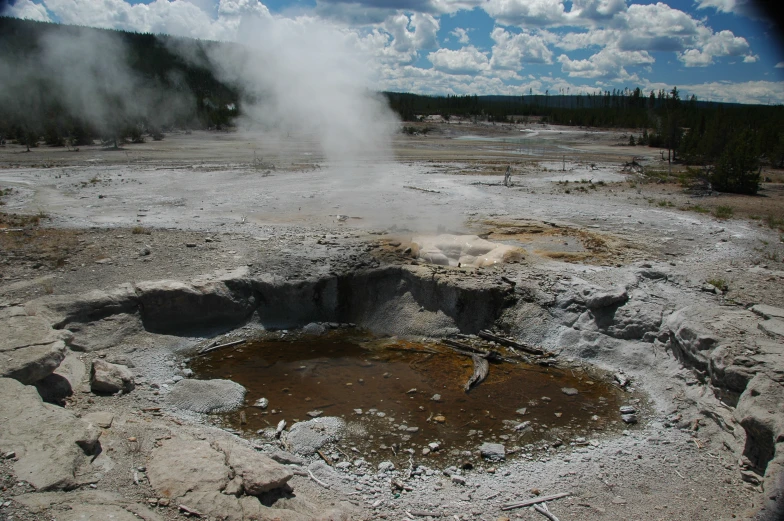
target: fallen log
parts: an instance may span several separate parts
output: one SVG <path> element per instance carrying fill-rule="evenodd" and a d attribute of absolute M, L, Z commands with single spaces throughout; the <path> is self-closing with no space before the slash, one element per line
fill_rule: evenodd
<path fill-rule="evenodd" d="M 478 333 L 479 337 L 496 342 L 496 343 L 524 351 L 531 354 L 538 355 L 544 355 L 549 354 L 545 351 L 532 345 L 522 343 L 503 337 L 494 334 L 486 330 L 483 330 Z"/>
<path fill-rule="evenodd" d="M 218 345 L 207 347 L 202 349 L 198 351 L 197 355 L 203 355 L 216 350 L 237 345 L 247 342 L 243 338 L 243 340 L 239 340 Z"/>
<path fill-rule="evenodd" d="M 477 385 L 483 381 L 487 376 L 489 372 L 489 364 L 486 358 L 485 358 L 475 354 L 472 357 L 474 368 L 473 373 L 464 387 L 465 392 L 468 392 L 472 387 Z"/>
<path fill-rule="evenodd" d="M 540 503 L 562 498 L 570 495 L 570 492 L 566 492 L 547 496 L 543 496 L 526 500 L 519 502 L 513 503 L 509 503 L 502 506 L 501 509 L 503 511 L 526 507 Z"/>

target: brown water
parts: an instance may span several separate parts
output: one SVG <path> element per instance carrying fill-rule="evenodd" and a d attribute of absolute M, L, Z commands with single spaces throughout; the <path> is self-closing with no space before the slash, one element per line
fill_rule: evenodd
<path fill-rule="evenodd" d="M 244 413 L 246 423 L 241 424 L 239 411 L 222 416 L 225 422 L 251 436 L 258 430 L 275 426 L 283 418 L 290 424 L 311 419 L 307 412 L 322 411 L 322 416 L 340 416 L 348 422 L 348 435 L 339 443 L 344 451 L 354 447 L 370 461 L 408 461 L 407 449 L 413 449 L 418 458 L 429 442 L 438 442 L 442 447 L 428 458 L 457 457 L 460 451 L 475 450 L 484 440 L 505 443 L 507 450 L 528 444 L 560 441 L 567 443 L 579 437 L 590 437 L 596 430 L 623 429 L 618 410 L 628 395 L 607 383 L 609 377 L 576 369 L 560 369 L 510 363 L 490 364 L 489 378 L 467 393 L 462 388 L 473 372 L 472 360 L 438 344 L 418 344 L 392 339 L 373 339 L 359 334 L 334 333 L 317 338 L 259 341 L 211 353 L 196 360 L 192 367 L 198 378 L 229 378 L 248 388 Z M 252 406 L 262 396 L 270 401 L 266 411 Z M 530 427 L 516 432 L 513 427 L 524 421 L 531 421 Z M 577 389 L 577 395 L 566 395 L 561 388 Z"/>

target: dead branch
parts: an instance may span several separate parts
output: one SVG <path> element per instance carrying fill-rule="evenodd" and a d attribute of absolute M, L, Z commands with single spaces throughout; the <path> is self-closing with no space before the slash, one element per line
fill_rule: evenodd
<path fill-rule="evenodd" d="M 478 333 L 479 337 L 484 339 L 493 341 L 497 343 L 536 355 L 547 355 L 547 352 L 537 347 L 522 343 L 503 337 L 498 336 L 486 330 L 483 330 Z"/>
<path fill-rule="evenodd" d="M 315 476 L 312 472 L 312 471 L 309 470 L 307 471 L 311 479 L 315 481 L 318 484 L 327 489 L 330 489 L 330 486 L 317 478 Z"/>
<path fill-rule="evenodd" d="M 230 342 L 218 345 L 207 347 L 200 350 L 196 355 L 203 355 L 216 350 L 237 345 L 242 344 L 246 342 L 246 340 L 239 340 Z"/>
<path fill-rule="evenodd" d="M 519 502 L 506 504 L 502 506 L 501 510 L 505 511 L 529 506 L 553 500 L 558 499 L 571 495 L 571 492 L 565 492 L 552 495 L 533 498 Z"/>
<path fill-rule="evenodd" d="M 179 510 L 183 512 L 188 515 L 191 515 L 197 517 L 202 517 L 204 514 L 196 510 L 181 504 L 179 505 L 178 506 Z"/>
<path fill-rule="evenodd" d="M 537 505 L 533 505 L 533 508 L 538 512 L 546 517 L 552 521 L 560 521 L 555 515 L 550 512 L 545 502 L 541 506 Z"/>
<path fill-rule="evenodd" d="M 428 193 L 437 193 L 437 194 L 441 193 L 440 191 L 422 188 L 411 186 L 406 185 L 404 188 L 409 189 L 420 191 Z"/>
<path fill-rule="evenodd" d="M 323 451 L 319 450 L 316 450 L 318 454 L 325 463 L 330 466 L 334 466 L 332 461 Z"/>

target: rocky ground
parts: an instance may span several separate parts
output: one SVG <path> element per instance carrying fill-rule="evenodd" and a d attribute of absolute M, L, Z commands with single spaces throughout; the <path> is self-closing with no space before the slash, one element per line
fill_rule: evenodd
<path fill-rule="evenodd" d="M 177 519 L 195 512 L 212 519 L 350 519 L 454 517 L 462 519 L 544 518 L 529 507 L 501 510 L 505 504 L 565 492 L 571 495 L 546 503 L 558 519 L 764 519 L 778 499 L 782 452 L 782 327 L 784 302 L 781 183 L 770 182 L 756 200 L 685 191 L 679 184 L 622 169 L 635 156 L 653 173 L 666 169 L 655 150 L 617 146 L 624 133 L 538 129 L 535 143 L 498 141 L 521 129 L 449 125 L 423 136 L 400 137 L 395 145 L 402 161 L 347 167 L 330 165 L 296 145 L 275 153 L 239 134 L 170 136 L 162 143 L 128 146 L 125 152 L 0 149 L 0 188 L 11 190 L 3 197 L 0 372 L 1 517 L 5 519 Z M 435 338 L 487 329 L 554 351 L 561 366 L 593 364 L 625 378 L 639 420 L 622 432 L 598 430 L 588 438 L 561 439 L 553 432 L 534 445 L 504 441 L 503 462 L 479 453 L 455 454 L 451 465 L 432 465 L 417 444 L 409 465 L 369 464 L 320 419 L 282 430 L 279 441 L 259 436 L 235 437 L 202 413 L 236 405 L 243 393 L 228 383 L 218 390 L 183 389 L 191 376 L 188 361 L 199 347 L 279 328 L 297 328 L 312 323 L 351 322 L 379 333 Z M 474 233 L 521 249 L 523 260 L 489 267 L 436 266 L 416 257 L 415 234 Z M 511 161 L 515 166 L 514 187 L 501 186 L 502 172 Z M 728 219 L 713 216 L 718 205 L 736 208 Z M 320 443 L 332 466 L 310 449 Z"/>

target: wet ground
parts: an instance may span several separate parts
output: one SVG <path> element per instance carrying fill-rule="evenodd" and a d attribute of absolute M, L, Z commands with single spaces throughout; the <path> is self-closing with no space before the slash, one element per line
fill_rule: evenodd
<path fill-rule="evenodd" d="M 275 426 L 282 418 L 290 424 L 320 416 L 337 416 L 346 419 L 348 426 L 343 448 L 355 447 L 371 461 L 393 460 L 407 461 L 409 448 L 419 455 L 431 443 L 439 443 L 439 449 L 428 455 L 434 459 L 474 450 L 484 441 L 501 442 L 510 449 L 544 441 L 551 444 L 568 443 L 579 438 L 589 438 L 599 431 L 621 431 L 625 426 L 620 419 L 619 408 L 630 396 L 608 383 L 606 376 L 577 369 L 564 369 L 506 362 L 490 364 L 489 378 L 466 393 L 463 388 L 473 371 L 473 360 L 437 343 L 418 344 L 394 339 L 374 339 L 362 334 L 333 333 L 322 337 L 252 342 L 236 348 L 216 351 L 198 359 L 192 367 L 199 378 L 229 378 L 247 387 L 246 405 L 241 411 L 224 415 L 223 420 L 249 437 L 256 437 L 256 431 Z M 252 405 L 262 397 L 270 401 L 266 411 Z"/>

